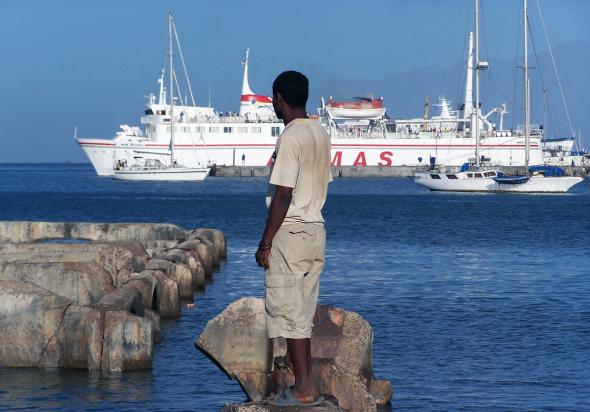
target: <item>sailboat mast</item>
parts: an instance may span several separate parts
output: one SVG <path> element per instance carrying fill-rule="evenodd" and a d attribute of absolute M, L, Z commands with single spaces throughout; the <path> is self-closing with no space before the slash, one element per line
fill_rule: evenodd
<path fill-rule="evenodd" d="M 475 66 L 474 64 L 475 72 L 475 85 L 476 91 L 474 108 L 475 114 L 475 124 L 474 129 L 476 140 L 476 148 L 475 152 L 476 162 L 476 166 L 479 167 L 480 165 L 480 157 L 479 153 L 480 149 L 479 116 L 480 89 L 479 82 L 479 1 L 475 0 Z"/>
<path fill-rule="evenodd" d="M 523 14 L 524 16 L 524 92 L 525 138 L 525 167 L 528 172 L 530 157 L 530 93 L 529 84 L 528 61 L 528 13 L 527 0 L 523 0 L 524 10 Z"/>
<path fill-rule="evenodd" d="M 169 52 L 168 56 L 169 58 L 169 85 L 170 107 L 170 158 L 171 162 L 170 166 L 173 167 L 174 165 L 174 87 L 173 82 L 174 78 L 173 63 L 173 51 L 172 28 L 173 21 L 172 18 L 172 14 L 169 12 L 168 16 L 169 20 Z"/>

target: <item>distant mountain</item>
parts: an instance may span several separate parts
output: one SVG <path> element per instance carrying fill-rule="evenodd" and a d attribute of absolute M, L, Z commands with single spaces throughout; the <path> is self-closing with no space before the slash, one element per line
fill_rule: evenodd
<path fill-rule="evenodd" d="M 458 106 L 464 101 L 465 61 L 448 67 L 429 66 L 408 72 L 393 73 L 378 79 L 352 79 L 329 82 L 319 84 L 312 102 L 314 106 L 321 96 L 347 97 L 367 95 L 384 97 L 386 106 L 391 117 L 414 117 L 423 115 L 425 98 L 429 94 L 431 103 L 437 103 L 438 97 L 443 95 L 452 100 L 454 108 Z M 590 106 L 590 42 L 582 41 L 574 41 L 557 46 L 553 50 L 573 128 L 582 131 L 584 145 L 589 149 L 590 143 L 590 131 L 585 124 Z M 546 130 L 549 136 L 567 136 L 571 135 L 558 85 L 549 53 L 545 52 L 538 55 L 531 54 L 529 65 L 536 67 L 531 72 L 531 81 L 532 123 L 543 124 L 547 118 Z M 490 63 L 490 70 L 481 73 L 481 100 L 484 113 L 504 102 L 508 104 L 509 113 L 505 118 L 505 127 L 512 127 L 523 122 L 523 113 L 522 69 L 516 68 L 523 65 L 521 61 L 487 58 Z M 543 88 L 547 90 L 548 111 L 545 115 Z M 431 108 L 431 114 L 437 113 L 436 108 Z"/>

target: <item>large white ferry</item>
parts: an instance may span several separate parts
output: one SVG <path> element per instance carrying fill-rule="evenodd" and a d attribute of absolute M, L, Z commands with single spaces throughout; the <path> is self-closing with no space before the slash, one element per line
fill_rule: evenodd
<path fill-rule="evenodd" d="M 430 103 L 426 100 L 424 117 L 409 119 L 389 119 L 382 99 L 358 98 L 354 101 L 323 100 L 316 119 L 326 128 L 332 139 L 332 166 L 417 166 L 433 163 L 448 166 L 459 166 L 473 160 L 476 139 L 471 125 L 480 124 L 480 155 L 498 166 L 524 166 L 524 133 L 522 129 L 509 130 L 503 128 L 504 104 L 485 113 L 473 103 L 473 68 L 468 63 L 465 90 L 465 99 L 461 110 L 453 110 L 449 101 L 441 97 L 438 104 L 439 114 L 430 117 Z M 264 166 L 270 163 L 276 140 L 285 126 L 274 115 L 271 97 L 256 94 L 251 90 L 248 80 L 248 50 L 244 64 L 243 83 L 239 114 L 222 114 L 209 107 L 196 106 L 193 99 L 192 105 L 180 96 L 178 104 L 167 102 L 167 91 L 164 85 L 164 71 L 159 80 L 159 94 L 150 94 L 141 123 L 143 128 L 121 125 L 122 130 L 113 139 L 75 138 L 100 176 L 111 176 L 119 163 L 131 164 L 139 157 L 157 159 L 165 163 L 169 156 L 171 117 L 174 129 L 174 151 L 177 161 L 189 167 L 197 167 L 209 164 L 225 165 Z M 543 164 L 543 155 L 541 144 L 542 129 L 531 127 L 530 164 Z M 470 33 L 469 62 L 472 62 L 473 41 Z M 492 120 L 492 116 L 499 118 L 499 126 Z"/>

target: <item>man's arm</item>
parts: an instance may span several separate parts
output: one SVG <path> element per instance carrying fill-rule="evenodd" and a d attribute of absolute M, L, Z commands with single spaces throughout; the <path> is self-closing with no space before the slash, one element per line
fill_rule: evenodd
<path fill-rule="evenodd" d="M 269 266 L 269 257 L 273 238 L 283 222 L 288 211 L 292 197 L 293 188 L 284 186 L 276 186 L 276 190 L 271 202 L 268 216 L 262 238 L 255 256 L 258 265 L 267 269 Z"/>

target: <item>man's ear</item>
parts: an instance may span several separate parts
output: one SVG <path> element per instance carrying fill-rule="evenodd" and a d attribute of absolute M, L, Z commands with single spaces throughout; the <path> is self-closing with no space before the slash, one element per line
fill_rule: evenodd
<path fill-rule="evenodd" d="M 283 104 L 284 106 L 285 102 L 281 94 L 277 91 L 276 93 L 275 91 L 275 95 L 277 103 L 282 106 Z"/>

